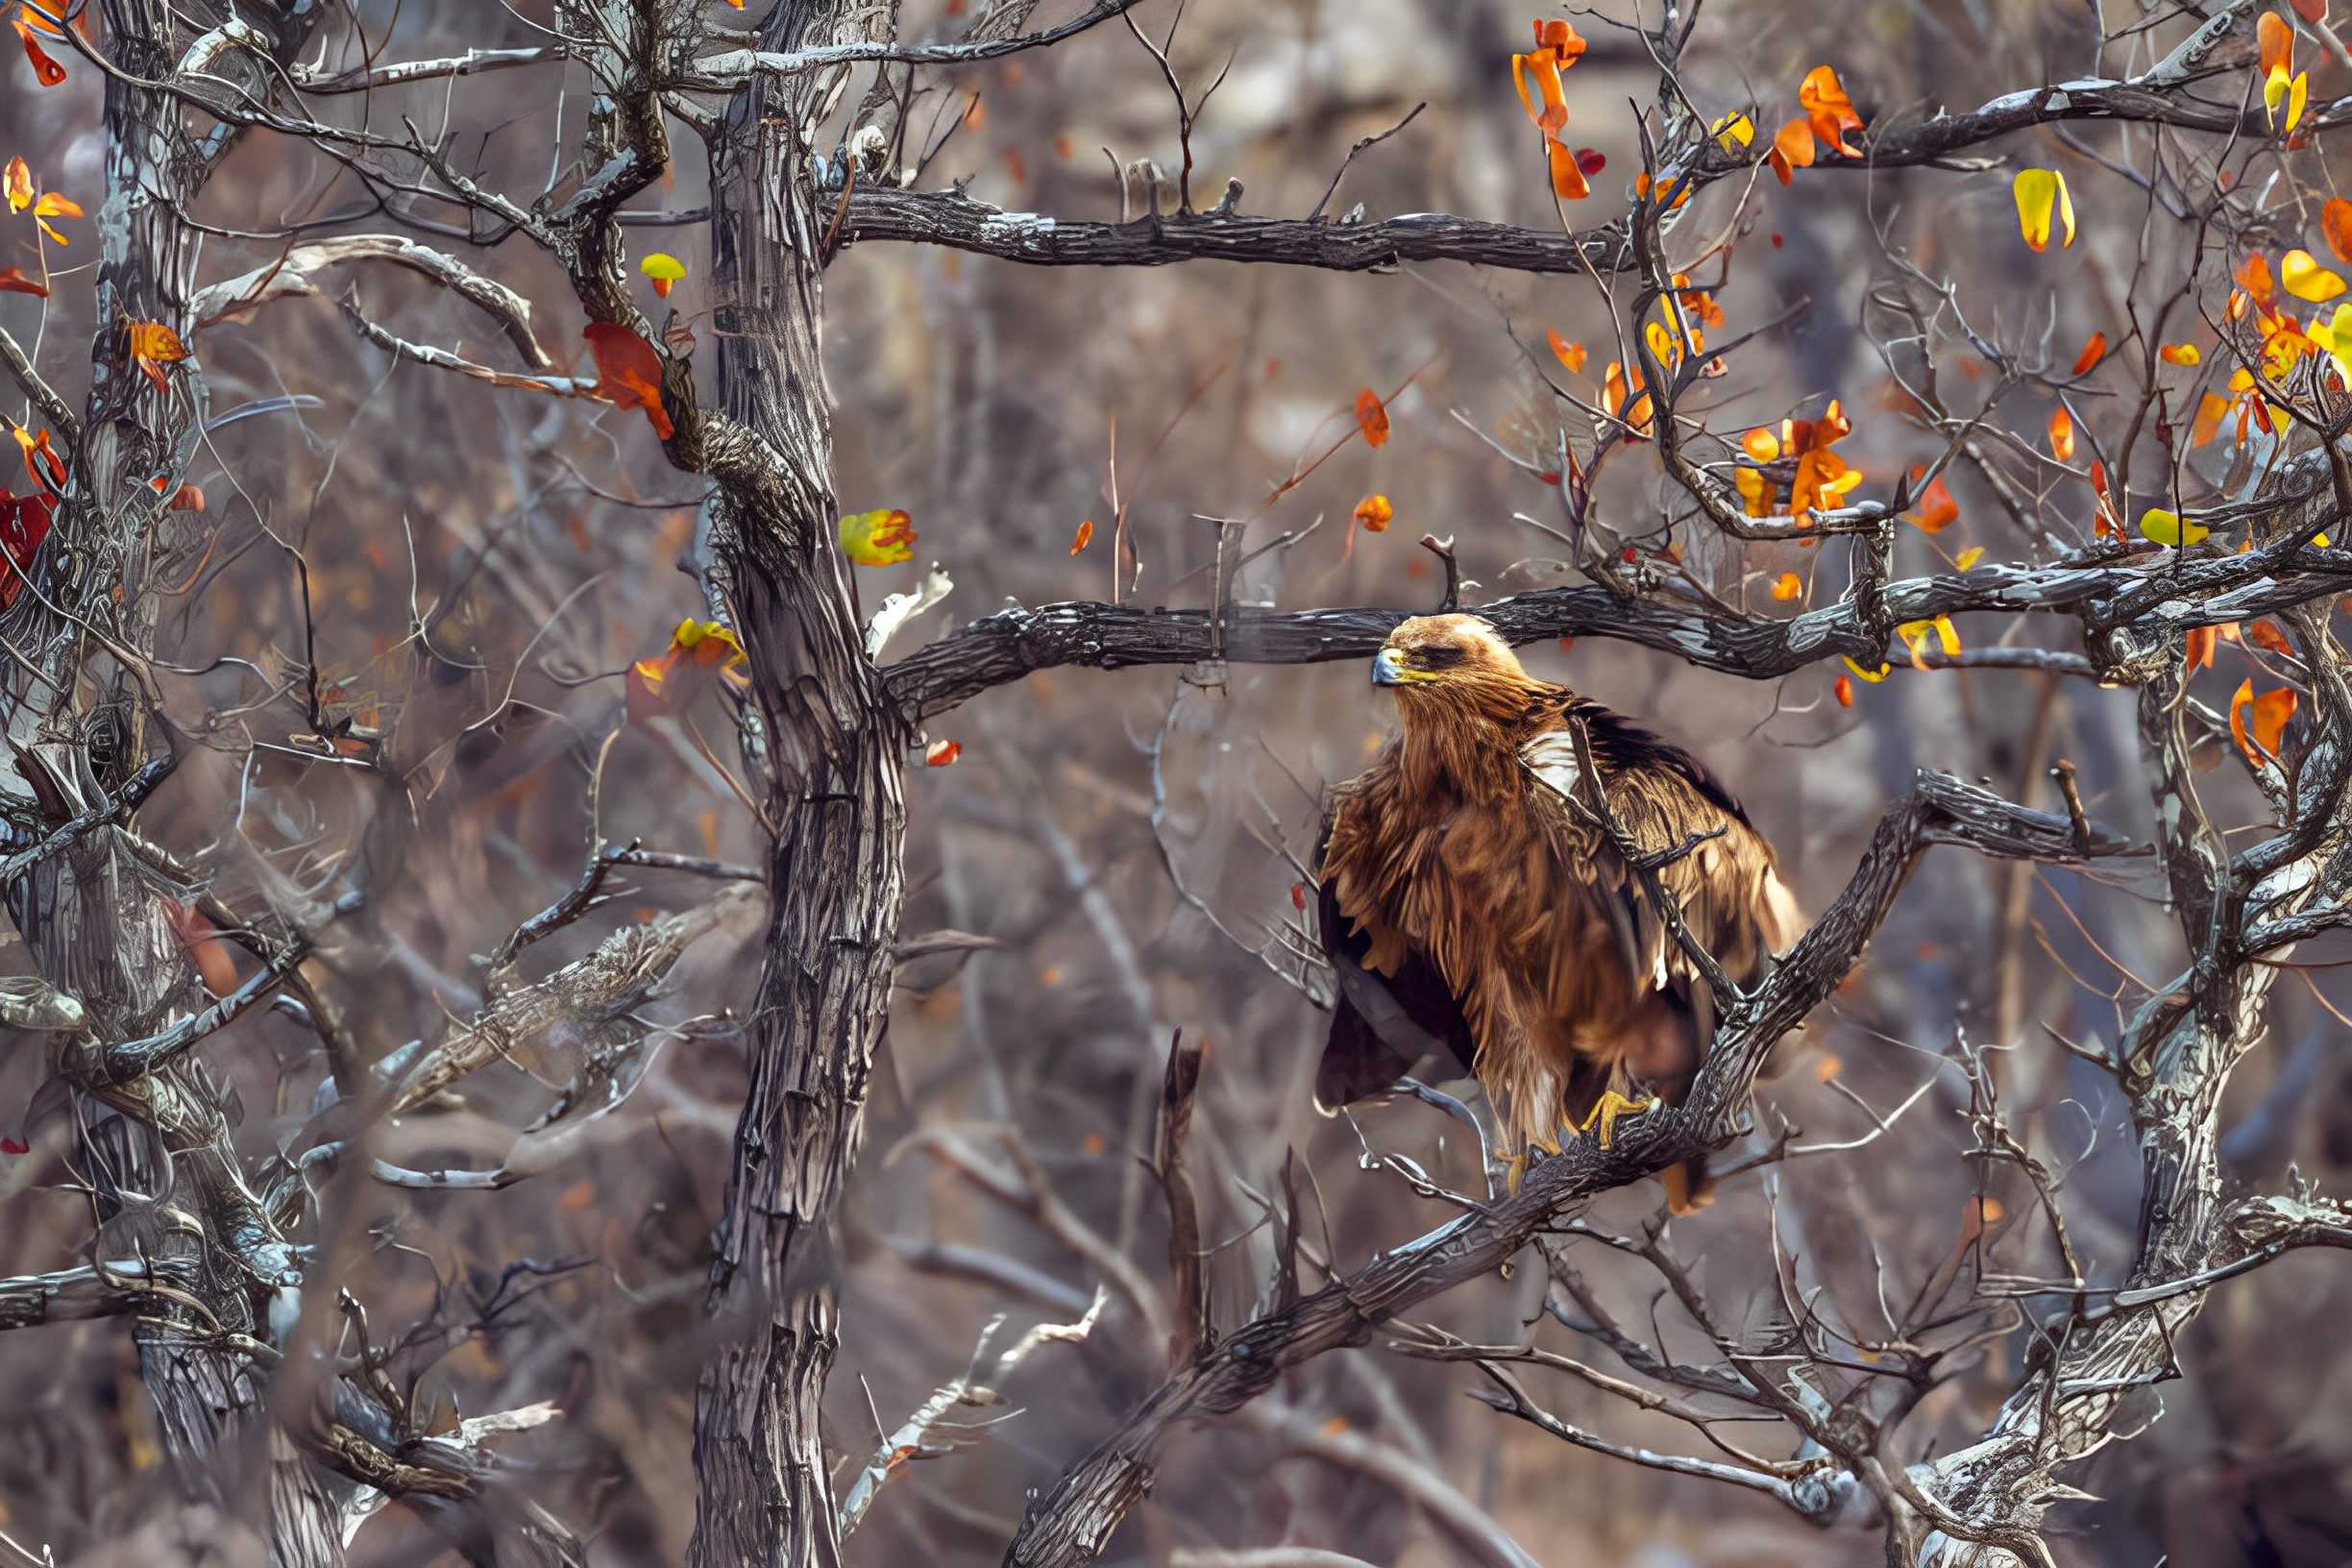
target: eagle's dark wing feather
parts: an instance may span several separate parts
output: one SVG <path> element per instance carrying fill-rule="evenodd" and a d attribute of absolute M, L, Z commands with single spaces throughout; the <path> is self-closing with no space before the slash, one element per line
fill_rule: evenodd
<path fill-rule="evenodd" d="M 1432 1055 L 1449 1059 L 1444 1077 L 1470 1073 L 1475 1048 L 1462 1007 L 1433 963 L 1417 949 L 1409 950 L 1393 978 L 1362 966 L 1373 942 L 1369 932 L 1350 929 L 1351 922 L 1340 913 L 1335 882 L 1325 878 L 1318 887 L 1318 920 L 1323 946 L 1332 963 L 1337 993 L 1329 1038 L 1317 1070 L 1315 1102 L 1327 1112 L 1382 1094 Z"/>

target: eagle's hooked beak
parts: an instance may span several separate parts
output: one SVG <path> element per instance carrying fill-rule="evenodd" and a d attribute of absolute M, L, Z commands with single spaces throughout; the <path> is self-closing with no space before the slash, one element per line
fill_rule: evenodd
<path fill-rule="evenodd" d="M 1377 654 L 1373 665 L 1372 681 L 1377 686 L 1397 686 L 1405 683 L 1407 676 L 1402 658 L 1395 649 L 1384 646 Z"/>

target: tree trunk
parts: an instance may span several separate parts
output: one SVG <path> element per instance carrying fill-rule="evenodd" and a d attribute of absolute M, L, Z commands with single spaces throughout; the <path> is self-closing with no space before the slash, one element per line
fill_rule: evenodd
<path fill-rule="evenodd" d="M 769 878 L 772 903 L 758 1002 L 747 1039 L 751 1071 L 714 1261 L 713 1304 L 723 1338 L 698 1391 L 696 1452 L 701 1493 L 690 1560 L 700 1568 L 837 1563 L 840 1555 L 820 1407 L 838 1338 L 833 1221 L 857 1148 L 873 1052 L 887 1021 L 892 948 L 902 898 L 904 727 L 866 654 L 844 562 L 832 539 L 830 408 L 821 354 L 822 249 L 830 213 L 816 202 L 803 136 L 840 83 L 801 78 L 747 91 L 713 158 L 713 221 L 719 385 L 725 409 L 783 456 L 782 493 L 723 506 L 723 557 L 739 633 L 749 657 L 769 818 L 776 833 Z M 837 7 L 781 5 L 765 31 L 769 50 L 835 40 Z"/>

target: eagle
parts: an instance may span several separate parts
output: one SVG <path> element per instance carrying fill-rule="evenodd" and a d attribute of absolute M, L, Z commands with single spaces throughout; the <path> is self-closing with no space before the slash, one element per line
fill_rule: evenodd
<path fill-rule="evenodd" d="M 1713 1032 L 1713 993 L 1609 831 L 1610 819 L 1677 906 L 1687 931 L 1735 985 L 1753 984 L 1804 925 L 1769 845 L 1724 785 L 1689 753 L 1595 701 L 1531 676 L 1494 625 L 1471 614 L 1440 614 L 1406 620 L 1377 652 L 1371 678 L 1395 696 L 1402 726 L 1363 772 L 1331 791 L 1317 870 L 1320 938 L 1338 980 L 1334 1017 L 1317 1074 L 1316 1102 L 1327 1113 L 1384 1094 L 1428 1055 L 1449 1055 L 1478 1078 L 1500 1123 L 1515 1178 L 1530 1149 L 1557 1153 L 1562 1137 L 1599 1120 L 1605 1147 L 1617 1114 L 1687 1091 Z M 1668 1171 L 1669 1203 L 1679 1213 L 1705 1201 L 1704 1170 Z M 1595 812 L 1587 760 L 1608 805 L 1607 820 Z"/>

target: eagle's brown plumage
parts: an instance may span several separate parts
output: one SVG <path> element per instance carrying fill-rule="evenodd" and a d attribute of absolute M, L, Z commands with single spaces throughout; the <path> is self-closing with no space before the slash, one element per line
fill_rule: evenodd
<path fill-rule="evenodd" d="M 1327 1109 L 1383 1092 L 1425 1054 L 1445 1047 L 1477 1073 L 1513 1147 L 1556 1148 L 1562 1129 L 1580 1125 L 1605 1090 L 1648 1087 L 1673 1099 L 1688 1086 L 1713 1027 L 1706 984 L 1653 908 L 1640 881 L 1597 825 L 1581 821 L 1558 790 L 1577 788 L 1571 723 L 1582 723 L 1613 814 L 1643 849 L 1661 852 L 1716 833 L 1657 871 L 1691 931 L 1735 983 L 1748 984 L 1801 933 L 1801 919 L 1766 844 L 1724 787 L 1690 755 L 1597 703 L 1531 677 L 1488 623 L 1455 613 L 1409 620 L 1392 634 L 1375 664 L 1375 680 L 1395 690 L 1403 728 L 1363 773 L 1334 790 L 1320 869 L 1322 937 L 1340 977 L 1340 994 L 1316 1090 Z"/>

